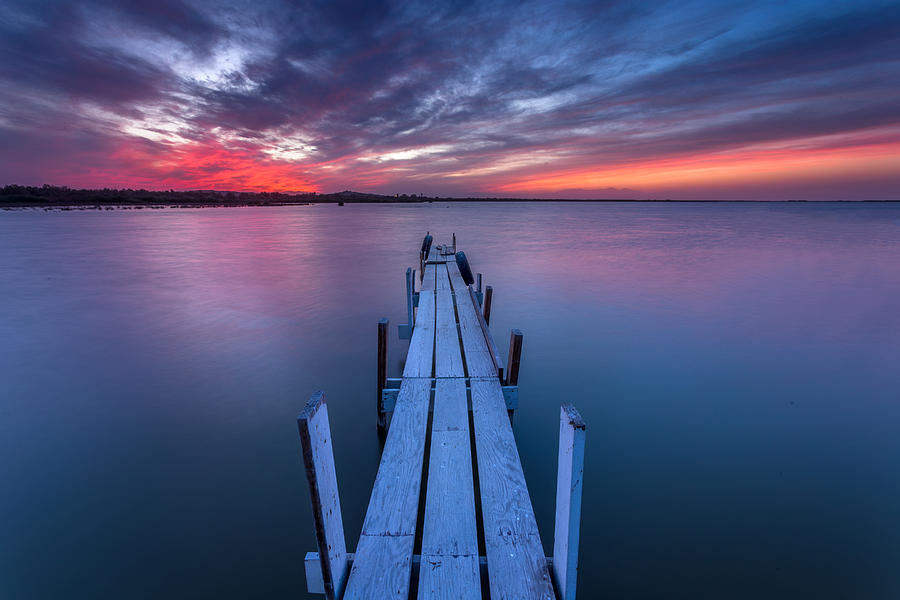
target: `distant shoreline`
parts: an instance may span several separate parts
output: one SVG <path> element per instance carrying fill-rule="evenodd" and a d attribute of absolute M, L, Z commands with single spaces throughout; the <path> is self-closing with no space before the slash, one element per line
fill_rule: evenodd
<path fill-rule="evenodd" d="M 339 204 L 339 201 L 283 202 L 278 201 L 262 202 L 189 202 L 185 203 L 151 202 L 120 202 L 108 203 L 86 202 L 5 202 L 0 199 L 0 210 L 6 211 L 29 210 L 63 211 L 82 210 L 138 210 L 263 207 L 306 206 L 332 204 Z M 626 199 L 588 199 L 464 198 L 442 199 L 409 201 L 374 201 L 358 200 L 344 201 L 344 204 L 388 204 L 469 203 L 481 202 L 500 203 L 609 203 L 702 204 L 899 204 L 900 200 L 684 200 Z"/>
<path fill-rule="evenodd" d="M 317 204 L 369 204 L 485 202 L 513 203 L 530 202 L 603 203 L 895 203 L 899 200 L 702 200 L 606 198 L 588 199 L 507 198 L 489 197 L 467 197 L 461 198 L 400 195 L 391 196 L 347 191 L 332 194 L 264 192 L 240 192 L 209 190 L 181 191 L 115 190 L 79 190 L 55 186 L 38 187 L 11 185 L 0 188 L 0 210 L 31 209 L 61 210 L 84 209 L 107 210 L 122 209 L 198 208 L 278 206 L 297 206 Z"/>

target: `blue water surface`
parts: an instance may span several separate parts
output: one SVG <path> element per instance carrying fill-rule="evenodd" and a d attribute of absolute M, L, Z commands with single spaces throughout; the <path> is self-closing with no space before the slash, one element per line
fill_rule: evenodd
<path fill-rule="evenodd" d="M 398 376 L 406 348 L 394 326 L 405 322 L 404 275 L 427 229 L 442 243 L 455 231 L 475 270 L 494 288 L 492 328 L 503 353 L 511 327 L 525 332 L 516 435 L 546 551 L 552 552 L 559 404 L 573 401 L 588 421 L 579 592 L 582 598 L 899 598 L 900 585 L 900 204 L 579 204 L 546 202 L 319 206 L 50 212 L 0 211 L 0 598 L 304 598 L 303 555 L 316 547 L 294 416 L 315 389 L 327 392 L 348 548 L 355 548 L 380 455 L 375 423 L 376 322 L 391 318 L 390 373 Z"/>

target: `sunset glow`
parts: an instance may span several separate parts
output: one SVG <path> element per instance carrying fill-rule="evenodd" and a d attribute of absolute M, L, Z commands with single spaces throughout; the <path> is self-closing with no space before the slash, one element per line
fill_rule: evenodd
<path fill-rule="evenodd" d="M 339 2 L 301 11 L 278 2 L 211 4 L 199 1 L 164 0 L 156 8 L 101 2 L 54 5 L 12 1 L 0 8 L 0 184 L 223 190 L 411 193 L 444 196 L 513 196 L 558 198 L 795 199 L 900 199 L 900 85 L 893 74 L 900 71 L 900 9 L 894 3 L 761 3 L 751 9 L 703 1 L 680 4 L 609 5 L 541 3 L 454 5 L 368 3 L 360 7 Z"/>

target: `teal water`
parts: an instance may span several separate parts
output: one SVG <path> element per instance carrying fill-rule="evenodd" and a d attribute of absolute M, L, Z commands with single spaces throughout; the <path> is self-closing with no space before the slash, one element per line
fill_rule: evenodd
<path fill-rule="evenodd" d="M 494 289 L 493 329 L 502 351 L 513 326 L 526 333 L 515 432 L 546 550 L 552 552 L 558 405 L 574 401 L 588 422 L 579 596 L 583 598 L 898 598 L 900 588 L 900 205 L 796 204 L 655 204 L 477 203 L 0 213 L 0 598 L 305 598 L 302 557 L 316 547 L 294 416 L 312 391 L 327 391 L 348 547 L 355 547 L 378 462 L 379 444 L 374 425 L 376 322 L 391 318 L 390 371 L 397 376 L 406 347 L 394 328 L 405 320 L 404 273 L 427 229 L 442 243 L 455 231 L 473 266 Z"/>

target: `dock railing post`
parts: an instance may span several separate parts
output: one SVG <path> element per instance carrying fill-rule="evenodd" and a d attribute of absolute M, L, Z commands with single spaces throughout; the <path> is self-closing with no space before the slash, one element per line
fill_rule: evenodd
<path fill-rule="evenodd" d="M 492 286 L 488 285 L 485 289 L 485 292 L 483 308 L 483 314 L 485 321 L 485 323 L 489 325 L 491 313 L 492 293 Z"/>
<path fill-rule="evenodd" d="M 322 587 L 328 600 L 335 600 L 341 598 L 348 571 L 348 560 L 335 470 L 329 421 L 324 393 L 320 391 L 313 394 L 306 406 L 297 418 L 303 458 L 309 487 L 318 549 L 318 554 Z M 310 572 L 315 563 L 307 561 L 307 580 L 316 579 L 320 573 Z"/>
<path fill-rule="evenodd" d="M 406 281 L 407 285 L 407 302 L 408 324 L 411 329 L 414 322 L 414 303 L 415 281 L 415 272 L 412 268 L 408 268 Z"/>
<path fill-rule="evenodd" d="M 574 600 L 576 596 L 576 586 L 579 548 L 585 436 L 586 426 L 579 412 L 570 404 L 561 405 L 555 525 L 552 567 L 554 581 L 557 589 L 557 597 L 561 600 Z"/>
<path fill-rule="evenodd" d="M 457 250 L 457 244 L 455 232 L 452 235 L 452 244 L 454 253 L 454 255 Z"/>
<path fill-rule="evenodd" d="M 377 379 L 377 428 L 380 433 L 385 432 L 387 427 L 387 418 L 384 410 L 383 397 L 383 391 L 386 387 L 387 373 L 387 359 L 388 331 L 389 319 L 383 318 L 378 322 Z"/>
<path fill-rule="evenodd" d="M 518 385 L 518 379 L 523 341 L 523 333 L 518 328 L 511 331 L 508 359 L 506 381 L 506 385 L 511 386 Z"/>

